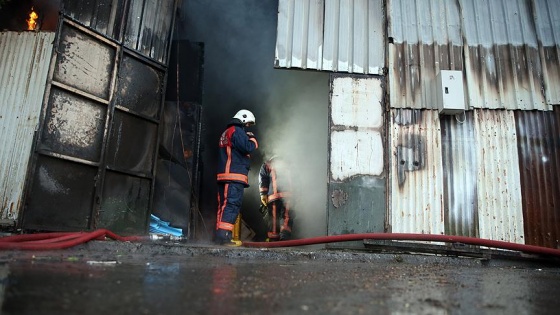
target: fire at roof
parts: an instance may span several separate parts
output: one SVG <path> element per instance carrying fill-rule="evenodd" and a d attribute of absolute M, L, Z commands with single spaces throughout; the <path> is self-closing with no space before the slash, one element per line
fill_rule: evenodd
<path fill-rule="evenodd" d="M 56 29 L 60 7 L 60 0 L 9 0 L 4 2 L 0 9 L 0 31 L 55 31 Z"/>

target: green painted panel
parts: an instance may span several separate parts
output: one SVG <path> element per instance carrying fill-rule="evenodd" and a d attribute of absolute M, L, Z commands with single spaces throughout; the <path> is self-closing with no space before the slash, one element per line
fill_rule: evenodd
<path fill-rule="evenodd" d="M 328 235 L 334 235 L 364 233 L 375 233 L 384 232 L 384 227 L 386 212 L 386 186 L 384 178 L 371 176 L 357 176 L 346 182 L 339 183 L 331 182 L 329 186 L 328 223 Z M 354 247 L 347 244 L 336 244 L 329 247 Z"/>

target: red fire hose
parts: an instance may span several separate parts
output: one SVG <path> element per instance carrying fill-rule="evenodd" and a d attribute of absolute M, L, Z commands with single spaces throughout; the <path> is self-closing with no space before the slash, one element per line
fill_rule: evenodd
<path fill-rule="evenodd" d="M 248 247 L 260 247 L 267 248 L 286 247 L 308 245 L 338 242 L 357 241 L 362 241 L 367 239 L 384 240 L 428 241 L 469 244 L 509 250 L 519 251 L 533 254 L 550 255 L 560 257 L 560 250 L 556 249 L 537 246 L 520 244 L 514 243 L 461 236 L 455 236 L 431 234 L 397 233 L 365 233 L 361 234 L 351 234 L 328 236 L 316 237 L 294 240 L 271 242 L 243 242 L 243 246 Z"/>
<path fill-rule="evenodd" d="M 382 240 L 430 241 L 441 242 L 469 244 L 522 252 L 560 257 L 560 250 L 538 246 L 521 244 L 461 236 L 438 235 L 432 234 L 397 233 L 364 233 L 362 234 L 351 234 L 316 237 L 294 240 L 271 242 L 243 242 L 243 246 L 250 247 L 272 248 L 311 245 L 337 242 L 358 241 L 362 241 L 367 239 Z M 123 237 L 105 229 L 101 229 L 91 232 L 55 232 L 30 234 L 9 236 L 0 238 L 0 250 L 12 249 L 27 250 L 50 250 L 67 248 L 79 245 L 92 240 L 102 240 L 109 238 L 120 241 L 128 241 L 132 242 L 149 240 L 150 236 L 131 236 Z"/>
<path fill-rule="evenodd" d="M 138 241 L 145 240 L 149 237 L 143 236 L 133 236 L 123 237 L 105 229 L 101 229 L 91 232 L 57 232 L 30 234 L 9 236 L 0 238 L 0 250 L 4 249 L 35 250 L 49 250 L 69 248 L 95 239 L 102 240 L 108 237 L 115 240 L 124 241 Z"/>

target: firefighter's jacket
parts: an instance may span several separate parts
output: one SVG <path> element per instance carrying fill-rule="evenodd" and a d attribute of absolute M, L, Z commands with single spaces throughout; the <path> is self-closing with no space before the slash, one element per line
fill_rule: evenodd
<path fill-rule="evenodd" d="M 290 197 L 292 189 L 292 182 L 289 166 L 282 158 L 272 158 L 262 164 L 259 173 L 259 191 L 261 195 L 268 195 L 268 204 L 276 200 Z"/>
<path fill-rule="evenodd" d="M 236 182 L 241 183 L 248 187 L 248 174 L 250 166 L 250 153 L 258 148 L 258 141 L 253 137 L 249 137 L 243 127 L 243 124 L 237 119 L 233 119 L 228 125 L 226 130 L 222 134 L 219 141 L 219 151 L 217 177 L 217 182 Z"/>

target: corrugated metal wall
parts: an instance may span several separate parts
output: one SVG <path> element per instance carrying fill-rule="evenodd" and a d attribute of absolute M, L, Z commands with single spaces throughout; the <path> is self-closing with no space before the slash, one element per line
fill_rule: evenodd
<path fill-rule="evenodd" d="M 560 0 L 414 0 L 386 0 L 388 24 L 386 49 L 388 53 L 388 86 L 383 88 L 389 94 L 388 139 L 391 154 L 380 158 L 389 157 L 389 229 L 393 232 L 407 232 L 461 235 L 553 247 L 559 247 L 560 216 L 557 211 L 560 192 L 558 122 L 560 118 L 555 104 L 560 102 Z M 277 52 L 277 67 L 304 67 L 305 49 L 285 49 L 296 42 L 298 47 L 315 47 L 322 42 L 317 35 L 307 36 L 314 27 L 314 22 L 328 24 L 327 20 L 347 16 L 349 6 L 358 2 L 297 2 L 280 0 Z M 348 123 L 336 124 L 339 113 L 334 106 L 331 111 L 330 164 L 330 188 L 329 231 L 344 231 L 348 221 L 357 217 L 354 212 L 341 214 L 337 208 L 350 200 L 348 192 L 363 184 L 349 180 L 341 174 L 351 173 L 359 178 L 360 169 L 368 169 L 372 163 L 347 154 L 352 148 L 376 139 L 373 135 L 352 138 Z M 471 110 L 462 115 L 448 116 L 438 114 L 435 80 L 439 70 L 462 70 L 465 84 L 465 100 Z M 344 79 L 334 77 L 332 105 L 341 100 L 353 106 L 368 106 L 351 100 L 360 88 L 339 89 Z M 312 64 L 315 70 L 347 71 L 317 63 Z M 339 33 L 352 41 L 358 28 L 349 34 Z M 362 200 L 363 204 L 353 203 L 356 208 L 367 207 L 369 201 Z M 321 5 L 325 6 L 324 19 L 318 11 Z M 355 108 L 356 113 L 365 108 Z"/>
<path fill-rule="evenodd" d="M 434 80 L 439 70 L 463 70 L 469 108 L 524 109 L 551 110 L 550 104 L 560 104 L 560 25 L 559 0 L 496 0 L 492 1 L 464 0 L 280 0 L 279 5 L 275 66 L 281 68 L 296 68 L 368 74 L 384 74 L 384 67 L 388 67 L 391 96 L 391 106 L 395 108 L 419 108 L 436 109 L 436 104 Z M 388 39 L 388 66 L 385 62 L 386 35 Z M 385 11 L 389 22 L 387 31 L 385 25 Z"/>
<path fill-rule="evenodd" d="M 382 0 L 280 0 L 279 5 L 277 39 L 275 57 L 275 66 L 281 68 L 295 68 L 366 74 L 383 74 L 385 43 L 384 9 Z"/>
<path fill-rule="evenodd" d="M 449 1 L 417 0 L 392 0 L 388 2 L 389 35 L 389 82 L 392 108 L 436 108 L 435 79 L 439 70 L 464 70 L 466 98 L 469 108 L 521 109 L 551 110 L 550 104 L 557 104 L 560 87 L 560 78 L 558 70 L 558 41 L 555 37 L 560 28 L 555 10 L 558 6 L 558 0 L 505 0 L 485 1 L 471 0 Z"/>
<path fill-rule="evenodd" d="M 63 9 L 68 16 L 78 21 L 88 28 L 93 29 L 104 35 L 118 40 L 120 37 L 123 21 L 122 20 L 125 15 L 124 5 L 123 5 L 126 0 L 97 0 L 95 1 L 64 1 L 64 7 Z"/>
<path fill-rule="evenodd" d="M 464 61 L 462 49 L 463 43 L 461 31 L 461 20 L 457 1 L 388 1 L 388 15 L 389 25 L 388 34 L 390 41 L 388 47 L 390 106 L 394 108 L 424 108 L 433 109 L 437 108 L 435 77 L 440 69 L 455 70 L 463 70 Z"/>
<path fill-rule="evenodd" d="M 524 222 L 525 243 L 555 248 L 560 248 L 560 138 L 560 107 L 554 107 L 554 111 L 550 112 L 522 111 L 515 112 L 517 140 L 517 147 L 519 154 L 519 164 Z"/>
<path fill-rule="evenodd" d="M 168 33 L 172 26 L 171 24 L 174 19 L 176 3 L 177 0 L 131 0 L 131 4 L 129 8 L 128 18 L 124 35 L 124 45 L 139 52 L 143 55 L 164 64 L 167 63 L 167 57 L 169 46 L 171 43 L 171 33 Z"/>
<path fill-rule="evenodd" d="M 64 12 L 85 26 L 95 30 L 106 36 L 120 41 L 122 37 L 125 47 L 135 50 L 143 55 L 161 63 L 165 64 L 171 39 L 169 32 L 174 13 L 175 0 L 99 0 L 95 1 L 64 1 Z M 129 2 L 128 13 L 125 3 Z M 123 21 L 123 17 L 128 17 L 127 21 Z"/>
<path fill-rule="evenodd" d="M 391 188 L 390 201 L 391 231 L 405 233 L 445 234 L 444 218 L 443 181 L 440 126 L 437 111 L 396 109 L 390 111 L 390 140 L 389 144 L 391 148 L 390 181 Z"/>
<path fill-rule="evenodd" d="M 473 112 L 467 112 L 465 116 L 458 119 L 454 116 L 439 116 L 442 141 L 441 145 L 443 165 L 444 212 L 445 220 L 445 234 L 475 237 L 479 235 L 478 226 L 477 178 L 478 166 L 476 148 L 475 128 Z"/>
<path fill-rule="evenodd" d="M 23 189 L 30 156 L 34 133 L 38 124 L 43 97 L 45 90 L 50 58 L 52 53 L 55 34 L 50 32 L 0 32 L 0 131 L 0 186 L 0 200 L 1 220 L 16 221 L 21 207 Z"/>
<path fill-rule="evenodd" d="M 416 142 L 413 147 L 422 148 L 422 141 L 429 148 L 441 146 L 443 169 L 437 165 L 438 151 L 434 152 L 433 176 L 438 182 L 429 185 L 413 184 L 408 192 L 396 189 L 394 184 L 403 172 L 397 161 L 391 162 L 392 194 L 392 231 L 425 232 L 426 228 L 422 218 L 414 216 L 416 209 L 429 208 L 424 200 L 431 193 L 424 190 L 443 181 L 443 218 L 431 218 L 433 224 L 445 223 L 445 233 L 553 247 L 558 247 L 560 217 L 555 209 L 560 191 L 557 174 L 558 144 L 556 140 L 558 116 L 548 112 L 544 113 L 535 110 L 552 110 L 551 104 L 557 104 L 560 85 L 558 50 L 559 14 L 560 1 L 552 0 L 520 1 L 478 1 L 474 0 L 454 1 L 415 1 L 412 7 L 410 1 L 389 1 L 390 36 L 394 43 L 389 45 L 389 74 L 391 107 L 437 108 L 432 81 L 439 69 L 462 69 L 464 61 L 464 73 L 467 90 L 466 98 L 472 107 L 515 109 L 526 110 L 521 112 L 477 110 L 458 116 L 440 116 L 432 127 L 422 125 L 406 130 L 398 126 L 399 121 L 393 120 L 391 141 L 404 137 Z M 414 128 L 427 133 L 437 127 L 438 119 L 441 130 L 441 140 L 436 133 L 419 139 Z M 410 200 L 411 204 L 405 207 L 401 202 Z M 464 33 L 464 48 L 459 47 Z M 398 214 L 405 212 L 404 223 Z M 421 110 L 419 116 L 431 115 Z M 530 135 L 518 139 L 518 134 Z M 402 135 L 403 131 L 412 133 L 407 136 Z M 435 200 L 437 194 L 426 200 Z"/>
<path fill-rule="evenodd" d="M 558 83 L 560 80 L 560 6 L 560 0 L 550 0 L 544 1 L 534 1 L 534 15 L 538 40 L 540 57 L 542 61 L 543 78 L 545 83 L 545 92 L 547 104 L 560 105 L 560 87 Z"/>
<path fill-rule="evenodd" d="M 459 120 L 454 116 L 438 117 L 437 111 L 392 109 L 391 143 L 394 159 L 391 163 L 392 198 L 391 206 L 392 232 L 430 233 L 469 236 L 520 243 L 525 243 L 524 222 L 524 212 L 522 196 L 533 195 L 535 192 L 522 191 L 520 176 L 520 165 L 525 168 L 524 172 L 534 173 L 518 160 L 518 139 L 514 111 L 476 110 Z M 543 234 L 549 234 L 551 230 L 539 225 L 537 229 Z M 556 179 L 550 190 L 558 190 L 558 180 Z M 525 174 L 526 179 L 545 175 Z M 523 116 L 535 116 L 538 112 L 526 112 Z M 549 215 L 550 220 L 554 215 L 553 210 L 547 207 Z M 529 152 L 539 152 L 538 148 L 531 146 Z M 524 189 L 532 189 L 527 184 Z"/>
<path fill-rule="evenodd" d="M 517 148 L 516 124 L 513 111 L 501 110 L 475 110 L 474 115 L 476 151 L 478 166 L 477 180 L 479 229 L 479 236 L 486 239 L 499 240 L 520 243 L 524 243 L 523 221 L 519 167 Z"/>
<path fill-rule="evenodd" d="M 548 110 L 552 109 L 546 103 L 543 93 L 544 89 L 541 62 L 531 2 L 526 0 L 496 0 L 492 1 L 460 0 L 463 23 L 463 32 L 465 36 L 465 64 L 466 84 L 468 88 L 468 99 L 471 107 L 482 108 L 520 109 L 525 110 Z"/>

